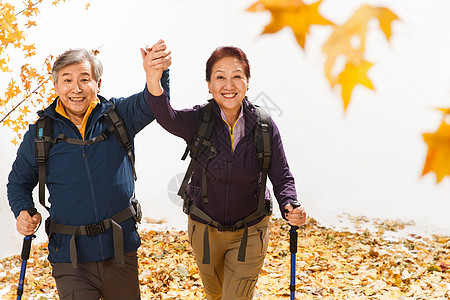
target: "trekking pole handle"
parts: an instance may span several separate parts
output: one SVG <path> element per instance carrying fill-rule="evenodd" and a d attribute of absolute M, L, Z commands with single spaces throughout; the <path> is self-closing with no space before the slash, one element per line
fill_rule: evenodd
<path fill-rule="evenodd" d="M 31 247 L 31 243 L 35 236 L 36 235 L 33 234 L 29 235 L 24 238 L 21 256 L 22 261 L 23 260 L 28 260 L 29 258 Z M 37 212 L 36 208 L 32 207 L 28 207 L 27 210 L 27 211 L 32 218 Z"/>
<path fill-rule="evenodd" d="M 290 234 L 290 252 L 293 253 L 297 253 L 297 244 L 298 238 L 297 229 L 299 229 L 299 227 L 297 226 L 292 226 L 291 224 L 291 228 L 289 232 Z M 290 203 L 291 205 L 294 209 L 301 206 L 299 202 L 295 201 L 291 201 Z M 289 212 L 286 208 L 284 213 L 288 213 Z"/>
<path fill-rule="evenodd" d="M 302 205 L 298 202 L 293 200 L 291 201 L 290 202 L 290 203 L 293 208 L 294 209 L 301 206 Z M 291 224 L 291 229 L 297 230 L 300 227 L 296 226 L 292 226 Z M 284 209 L 285 214 L 286 213 L 288 213 L 290 212 L 286 209 Z"/>
<path fill-rule="evenodd" d="M 294 200 L 291 200 L 289 203 L 293 208 L 294 209 L 301 206 L 301 205 L 298 201 Z M 284 212 L 286 213 L 290 212 L 286 209 L 284 209 Z"/>

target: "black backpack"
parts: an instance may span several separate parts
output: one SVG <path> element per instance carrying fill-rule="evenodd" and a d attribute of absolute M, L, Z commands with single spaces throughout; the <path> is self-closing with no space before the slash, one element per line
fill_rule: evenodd
<path fill-rule="evenodd" d="M 64 142 L 77 145 L 90 145 L 105 140 L 112 132 L 125 149 L 131 162 L 133 172 L 134 180 L 137 179 L 135 170 L 133 148 L 130 137 L 125 124 L 111 101 L 111 106 L 103 116 L 108 126 L 100 135 L 88 140 L 84 140 L 68 138 L 64 134 L 60 134 L 55 138 L 53 138 L 53 119 L 47 116 L 41 116 L 36 123 L 35 154 L 39 169 L 39 202 L 48 210 L 50 209 L 45 204 L 45 163 L 49 156 L 50 148 L 53 144 L 60 142 Z M 57 233 L 71 235 L 70 248 L 70 257 L 73 268 L 77 266 L 77 254 L 75 236 L 85 235 L 90 237 L 104 232 L 111 227 L 113 231 L 114 251 L 115 262 L 117 266 L 124 266 L 124 251 L 122 227 L 118 224 L 130 218 L 134 219 L 136 223 L 140 223 L 142 217 L 142 213 L 140 205 L 135 197 L 133 191 L 133 195 L 130 200 L 130 206 L 107 219 L 103 220 L 99 223 L 79 226 L 75 226 L 53 223 L 49 216 L 45 222 L 45 228 L 48 235 L 49 239 L 53 233 Z"/>
<path fill-rule="evenodd" d="M 112 132 L 125 149 L 131 162 L 134 178 L 136 181 L 136 174 L 135 170 L 133 148 L 130 137 L 124 122 L 115 108 L 113 103 L 103 116 L 108 126 L 106 130 L 98 136 L 88 140 L 84 140 L 68 138 L 64 134 L 60 134 L 55 138 L 53 138 L 53 119 L 44 115 L 39 118 L 36 123 L 35 151 L 35 155 L 39 168 L 39 201 L 47 210 L 50 208 L 45 205 L 45 179 L 46 171 L 45 164 L 49 156 L 50 149 L 53 144 L 60 142 L 64 142 L 79 145 L 87 145 L 96 143 L 105 140 Z"/>
<path fill-rule="evenodd" d="M 198 159 L 203 152 L 209 148 L 210 152 L 207 160 L 203 169 L 202 180 L 202 195 L 204 203 L 208 202 L 206 186 L 206 174 L 208 162 L 217 155 L 217 150 L 212 144 L 210 140 L 215 122 L 215 118 L 213 108 L 213 101 L 211 101 L 201 107 L 200 111 L 201 115 L 196 133 L 187 147 L 182 159 L 186 158 L 190 152 L 191 160 L 179 190 L 177 194 L 183 198 L 183 211 L 189 215 L 194 215 L 200 218 L 206 222 L 216 227 L 221 231 L 233 231 L 244 226 L 244 234 L 238 257 L 238 261 L 245 261 L 245 253 L 247 237 L 247 223 L 257 219 L 263 216 L 271 215 L 272 211 L 272 205 L 270 200 L 269 206 L 265 206 L 265 192 L 268 172 L 270 167 L 272 152 L 272 128 L 269 116 L 267 112 L 255 105 L 255 110 L 258 116 L 255 127 L 254 134 L 256 149 L 256 158 L 258 161 L 261 173 L 261 182 L 259 192 L 258 208 L 252 214 L 230 226 L 225 226 L 214 220 L 208 215 L 193 203 L 189 203 L 189 201 L 186 191 L 187 186 L 195 168 Z M 209 248 L 208 225 L 204 234 L 204 252 L 203 263 L 208 264 L 210 260 L 209 255 Z"/>

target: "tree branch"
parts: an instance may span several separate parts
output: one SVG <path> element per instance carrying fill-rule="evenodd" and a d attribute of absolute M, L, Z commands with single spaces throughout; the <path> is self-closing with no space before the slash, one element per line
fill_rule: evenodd
<path fill-rule="evenodd" d="M 30 93 L 21 101 L 12 108 L 0 121 L 0 123 L 4 122 L 5 119 L 13 112 L 23 103 L 29 98 L 30 98 L 32 94 L 33 94 L 46 83 L 50 80 L 48 79 L 47 79 L 40 84 Z"/>
<path fill-rule="evenodd" d="M 38 4 L 42 2 L 44 0 L 40 0 L 36 2 L 31 5 L 26 7 L 26 8 L 19 12 L 14 15 L 17 16 L 25 11 L 30 8 L 33 7 Z"/>

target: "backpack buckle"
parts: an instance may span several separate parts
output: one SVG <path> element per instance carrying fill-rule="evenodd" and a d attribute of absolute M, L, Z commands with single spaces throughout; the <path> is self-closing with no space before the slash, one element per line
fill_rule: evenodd
<path fill-rule="evenodd" d="M 134 214 L 133 218 L 137 223 L 141 223 L 142 217 L 142 211 L 141 206 L 137 199 L 133 197 L 131 201 L 131 205 L 132 205 L 135 211 L 135 216 Z"/>
<path fill-rule="evenodd" d="M 45 143 L 45 139 L 42 137 L 36 137 L 35 139 L 35 143 L 37 151 L 36 156 L 36 160 L 39 165 L 42 164 L 44 164 L 46 159 L 45 158 L 45 149 L 44 147 Z"/>
<path fill-rule="evenodd" d="M 98 223 L 84 226 L 86 230 L 87 235 L 90 237 L 97 235 L 97 234 L 105 232 L 105 228 L 103 222 L 100 222 Z"/>
<path fill-rule="evenodd" d="M 218 231 L 232 231 L 232 232 L 236 231 L 237 227 L 233 225 L 231 226 L 223 226 L 221 225 L 217 227 Z"/>
<path fill-rule="evenodd" d="M 190 208 L 189 210 L 190 206 L 189 200 L 186 196 L 186 198 L 183 197 L 183 212 L 188 215 L 189 215 L 190 211 Z"/>
<path fill-rule="evenodd" d="M 269 132 L 269 125 L 265 123 L 261 123 L 260 126 L 262 132 Z"/>

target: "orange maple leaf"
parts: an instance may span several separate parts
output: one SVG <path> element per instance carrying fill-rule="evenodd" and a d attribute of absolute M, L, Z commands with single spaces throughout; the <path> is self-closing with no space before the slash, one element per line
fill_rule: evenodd
<path fill-rule="evenodd" d="M 6 93 L 5 91 L 5 95 L 7 99 L 11 99 L 13 98 L 20 93 L 20 88 L 17 86 L 15 81 L 13 80 L 11 80 L 9 84 Z"/>
<path fill-rule="evenodd" d="M 422 174 L 422 176 L 430 172 L 434 172 L 436 175 L 436 179 L 438 183 L 442 180 L 445 176 L 450 175 L 450 124 L 446 123 L 444 119 L 437 131 L 433 133 L 424 133 L 423 137 L 428 146 L 428 151 Z"/>
<path fill-rule="evenodd" d="M 439 108 L 437 109 L 447 115 L 450 115 L 450 108 Z"/>
<path fill-rule="evenodd" d="M 2 123 L 7 126 L 10 127 L 12 123 L 12 120 L 9 118 L 8 118 L 4 120 L 3 121 Z"/>
<path fill-rule="evenodd" d="M 336 60 L 339 55 L 344 55 L 350 58 L 360 58 L 364 55 L 368 23 L 374 18 L 378 19 L 380 27 L 389 42 L 392 34 L 391 31 L 392 22 L 399 18 L 390 10 L 383 7 L 373 7 L 369 5 L 363 5 L 350 17 L 346 23 L 341 26 L 337 26 L 329 38 L 324 44 L 322 48 L 323 52 L 327 55 L 327 61 L 325 64 L 326 75 L 331 85 L 335 83 L 332 78 L 331 72 Z"/>
<path fill-rule="evenodd" d="M 15 145 L 16 145 L 20 142 L 17 141 L 17 137 L 16 137 L 12 140 L 10 141 Z"/>
<path fill-rule="evenodd" d="M 28 21 L 26 25 L 28 29 L 29 28 L 33 26 L 37 26 L 37 25 L 36 21 Z"/>
<path fill-rule="evenodd" d="M 277 32 L 285 27 L 291 27 L 299 45 L 304 49 L 305 48 L 306 36 L 308 35 L 310 26 L 315 25 L 332 25 L 334 24 L 319 13 L 319 7 L 323 0 L 320 0 L 311 4 L 306 4 L 301 0 L 260 0 L 249 7 L 246 11 L 253 12 L 258 12 L 266 10 L 270 11 L 272 18 L 269 24 L 268 23 L 261 34 Z"/>
<path fill-rule="evenodd" d="M 17 19 L 14 13 L 14 7 L 11 5 L 7 3 L 4 4 L 3 3 L 0 11 L 1 19 L 1 20 L 7 24 L 7 25 L 11 26 Z"/>
<path fill-rule="evenodd" d="M 34 44 L 30 44 L 32 45 L 25 45 L 23 46 L 23 50 L 27 52 L 31 52 L 37 49 L 35 48 Z"/>
<path fill-rule="evenodd" d="M 346 64 L 345 68 L 338 78 L 338 82 L 342 88 L 341 94 L 344 102 L 344 111 L 348 106 L 349 105 L 352 92 L 356 85 L 359 84 L 364 86 L 370 89 L 374 90 L 372 83 L 368 77 L 367 74 L 368 71 L 373 64 L 364 60 L 357 64 L 351 63 Z"/>
<path fill-rule="evenodd" d="M 387 8 L 383 7 L 377 7 L 375 11 L 375 16 L 378 20 L 379 22 L 380 28 L 385 35 L 387 40 L 390 41 L 390 39 L 392 35 L 392 22 L 399 19 L 397 15 Z"/>
<path fill-rule="evenodd" d="M 17 134 L 20 129 L 21 129 L 20 126 L 16 126 L 12 128 L 14 132 L 15 131 Z"/>
<path fill-rule="evenodd" d="M 34 5 L 30 0 L 28 7 L 21 13 L 25 16 L 29 18 L 30 17 L 33 15 L 35 15 L 37 16 L 39 12 L 39 10 L 38 8 L 34 6 Z"/>
<path fill-rule="evenodd" d="M 19 108 L 19 111 L 24 115 L 28 115 L 26 114 L 31 112 L 28 108 L 28 106 L 24 106 L 23 108 Z"/>
<path fill-rule="evenodd" d="M 85 5 L 85 9 L 88 10 L 91 5 L 92 4 L 88 3 Z"/>
<path fill-rule="evenodd" d="M 389 42 L 392 34 L 391 30 L 392 22 L 399 18 L 390 10 L 383 7 L 375 7 L 368 5 L 362 5 L 343 25 L 334 27 L 334 30 L 322 47 L 322 51 L 326 54 L 325 69 L 325 74 L 332 88 L 336 84 L 340 83 L 342 86 L 342 95 L 344 102 L 344 106 L 346 109 L 350 101 L 351 92 L 353 89 L 354 83 L 347 87 L 343 85 L 350 81 L 342 81 L 342 77 L 347 77 L 348 74 L 338 75 L 341 70 L 335 70 L 336 60 L 340 57 L 344 58 L 347 64 L 346 69 L 349 64 L 358 64 L 354 62 L 364 61 L 367 31 L 369 22 L 374 18 L 378 20 L 382 31 Z M 368 78 L 364 75 L 366 78 L 362 84 L 371 89 L 374 89 Z M 362 72 L 367 65 L 361 69 Z"/>
<path fill-rule="evenodd" d="M 16 28 L 15 29 L 7 38 L 6 38 L 1 42 L 5 43 L 6 41 L 6 44 L 11 43 L 15 44 L 15 47 L 19 47 L 21 45 L 20 42 L 20 41 L 25 39 L 25 37 L 24 33 Z"/>
<path fill-rule="evenodd" d="M 0 59 L 0 68 L 2 72 L 11 72 L 11 71 L 8 66 L 7 63 L 9 60 L 9 56 L 6 60 L 6 58 Z"/>

